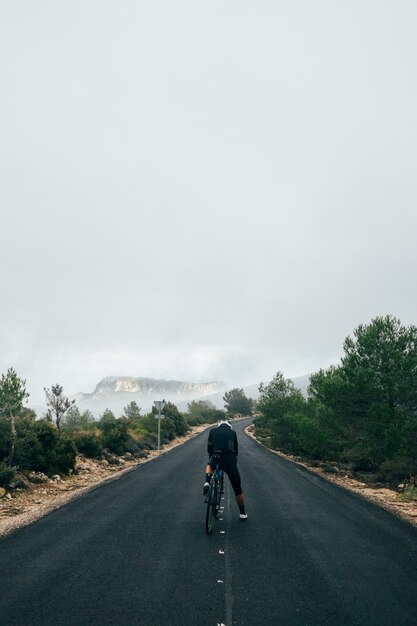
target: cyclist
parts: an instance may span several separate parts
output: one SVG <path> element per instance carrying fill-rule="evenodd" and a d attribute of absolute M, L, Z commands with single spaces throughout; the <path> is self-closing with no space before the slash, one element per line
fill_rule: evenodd
<path fill-rule="evenodd" d="M 222 419 L 216 427 L 210 430 L 208 438 L 207 450 L 210 458 L 206 468 L 206 480 L 203 491 L 204 495 L 208 493 L 211 477 L 218 462 L 219 468 L 226 472 L 230 480 L 240 512 L 240 519 L 246 520 L 248 516 L 245 511 L 244 498 L 241 486 L 240 474 L 237 467 L 238 443 L 236 433 L 233 429 L 229 420 Z M 215 453 L 220 455 L 220 461 L 215 460 Z"/>

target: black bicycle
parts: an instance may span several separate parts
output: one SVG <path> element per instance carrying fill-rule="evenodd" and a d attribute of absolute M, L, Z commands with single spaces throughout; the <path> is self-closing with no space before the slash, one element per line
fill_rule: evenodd
<path fill-rule="evenodd" d="M 220 508 L 221 497 L 224 492 L 224 475 L 223 470 L 219 468 L 219 461 L 220 457 L 217 453 L 215 456 L 216 462 L 216 466 L 214 470 L 214 473 L 211 479 L 209 489 L 205 501 L 207 505 L 205 524 L 206 532 L 208 534 L 212 531 L 213 522 L 218 516 Z"/>

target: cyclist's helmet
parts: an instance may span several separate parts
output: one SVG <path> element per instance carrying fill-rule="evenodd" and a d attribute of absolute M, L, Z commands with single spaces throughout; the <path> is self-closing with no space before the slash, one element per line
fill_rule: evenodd
<path fill-rule="evenodd" d="M 220 420 L 218 425 L 219 427 L 224 425 L 232 429 L 232 425 L 230 421 L 226 419 L 221 419 L 223 420 Z"/>

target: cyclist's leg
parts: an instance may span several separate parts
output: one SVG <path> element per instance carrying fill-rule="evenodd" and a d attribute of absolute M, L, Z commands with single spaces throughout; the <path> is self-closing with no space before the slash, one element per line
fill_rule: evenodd
<path fill-rule="evenodd" d="M 206 476 L 206 477 L 209 476 L 211 477 L 212 476 L 214 471 L 210 464 L 211 463 L 208 463 L 205 470 Z"/>
<path fill-rule="evenodd" d="M 214 456 L 212 456 L 209 460 L 205 470 L 205 482 L 203 488 L 203 494 L 206 495 L 210 484 L 211 478 L 214 472 L 215 465 Z"/>
<path fill-rule="evenodd" d="M 235 499 L 239 509 L 242 519 L 246 519 L 247 516 L 245 512 L 245 503 L 244 496 L 241 485 L 241 480 L 239 471 L 237 467 L 236 461 L 233 457 L 225 464 L 224 468 L 230 480 L 233 490 L 235 494 Z"/>

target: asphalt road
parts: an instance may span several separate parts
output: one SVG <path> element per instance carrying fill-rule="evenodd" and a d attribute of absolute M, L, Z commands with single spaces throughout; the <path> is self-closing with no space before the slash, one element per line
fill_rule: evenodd
<path fill-rule="evenodd" d="M 240 446 L 239 465 L 247 501 L 248 521 L 240 522 L 232 491 L 227 485 L 222 520 L 217 521 L 211 537 L 205 534 L 202 490 L 207 432 L 111 483 L 110 482 L 0 541 L 0 626 L 55 626 L 104 625 L 184 626 L 325 625 L 417 625 L 417 530 L 374 505 L 269 452 L 245 436 L 241 424 L 236 426 Z"/>

